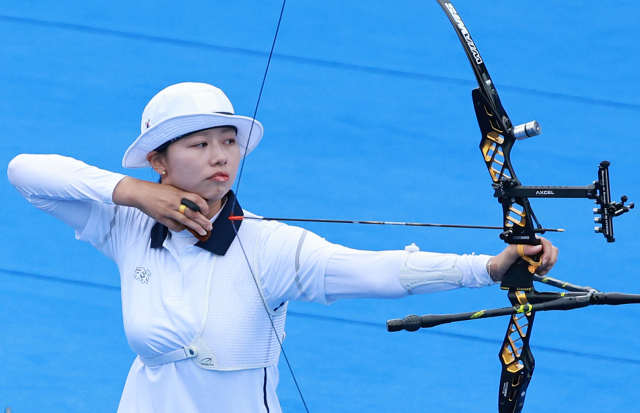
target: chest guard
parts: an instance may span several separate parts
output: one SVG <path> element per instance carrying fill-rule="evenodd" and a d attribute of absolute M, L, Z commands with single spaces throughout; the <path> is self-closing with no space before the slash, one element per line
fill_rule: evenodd
<path fill-rule="evenodd" d="M 206 294 L 208 298 L 202 324 L 197 335 L 191 345 L 198 353 L 191 359 L 201 368 L 215 370 L 237 370 L 266 367 L 275 364 L 278 360 L 281 348 L 280 343 L 284 338 L 284 329 L 286 314 L 286 304 L 275 311 L 269 308 L 263 295 L 260 279 L 256 247 L 256 242 L 262 227 L 261 223 L 245 220 L 238 232 L 239 236 L 235 238 L 225 255 L 215 257 L 210 271 Z"/>
<path fill-rule="evenodd" d="M 210 269 L 205 293 L 207 297 L 201 324 L 197 334 L 189 346 L 174 351 L 155 358 L 149 359 L 140 357 L 141 361 L 148 367 L 189 359 L 203 369 L 214 370 L 240 370 L 266 367 L 277 363 L 281 349 L 280 343 L 285 337 L 284 329 L 287 306 L 286 304 L 276 310 L 270 309 L 263 295 L 256 249 L 256 242 L 262 228 L 262 223 L 245 220 L 225 255 L 214 255 Z"/>

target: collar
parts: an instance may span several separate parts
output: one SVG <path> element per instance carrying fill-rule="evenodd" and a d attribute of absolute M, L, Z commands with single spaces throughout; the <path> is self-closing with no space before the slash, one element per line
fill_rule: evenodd
<path fill-rule="evenodd" d="M 210 237 L 205 241 L 199 241 L 195 245 L 217 255 L 225 255 L 236 236 L 236 233 L 241 226 L 242 220 L 230 220 L 229 216 L 244 216 L 243 211 L 234 194 L 231 190 L 225 195 L 227 198 L 227 202 L 214 222 Z M 161 248 L 169 232 L 168 228 L 163 224 L 156 222 L 151 231 L 151 248 Z"/>

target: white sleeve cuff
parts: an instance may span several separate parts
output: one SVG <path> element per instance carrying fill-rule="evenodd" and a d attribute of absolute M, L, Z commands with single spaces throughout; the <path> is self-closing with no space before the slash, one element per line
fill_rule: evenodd
<path fill-rule="evenodd" d="M 473 254 L 471 255 L 463 255 L 459 258 L 456 266 L 461 269 L 464 275 L 462 282 L 462 286 L 469 288 L 480 288 L 496 284 L 497 282 L 491 278 L 487 270 L 487 263 L 492 256 L 482 254 L 478 255 Z"/>

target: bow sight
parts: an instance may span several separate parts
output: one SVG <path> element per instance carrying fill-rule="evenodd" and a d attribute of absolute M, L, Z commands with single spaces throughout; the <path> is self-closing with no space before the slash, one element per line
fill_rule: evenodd
<path fill-rule="evenodd" d="M 551 278 L 534 275 L 540 257 L 528 257 L 524 255 L 522 244 L 536 245 L 540 243 L 535 235 L 549 230 L 541 226 L 531 208 L 528 198 L 581 198 L 594 199 L 598 207 L 592 211 L 597 215 L 595 222 L 602 225 L 595 228 L 596 233 L 602 233 L 609 242 L 614 242 L 613 218 L 628 212 L 634 207 L 633 202 L 626 207 L 627 197 L 622 195 L 621 202 L 612 202 L 610 194 L 609 171 L 610 162 L 606 161 L 599 163 L 598 179 L 588 186 L 523 186 L 517 178 L 510 159 L 511 148 L 516 141 L 538 135 L 541 131 L 539 123 L 535 121 L 513 127 L 500 101 L 498 94 L 475 44 L 458 13 L 448 0 L 437 0 L 453 25 L 471 64 L 479 87 L 472 91 L 473 103 L 481 133 L 480 149 L 491 177 L 495 196 L 503 207 L 503 231 L 499 237 L 509 244 L 517 244 L 520 257 L 506 272 L 501 284 L 502 289 L 507 290 L 512 307 L 457 314 L 420 316 L 414 315 L 387 322 L 388 331 L 413 331 L 446 323 L 507 315 L 511 316 L 506 335 L 499 353 L 502 369 L 499 391 L 499 413 L 518 413 L 522 410 L 527 388 L 533 373 L 535 362 L 529 347 L 531 329 L 536 311 L 567 310 L 594 305 L 614 305 L 640 303 L 640 295 L 615 293 L 602 293 L 590 287 L 584 287 Z M 533 288 L 533 280 L 569 291 L 568 293 L 538 292 Z"/>
<path fill-rule="evenodd" d="M 538 244 L 535 234 L 545 232 L 531 209 L 528 198 L 583 198 L 594 199 L 599 208 L 594 209 L 594 213 L 599 214 L 595 223 L 601 223 L 603 227 L 596 227 L 596 232 L 603 233 L 608 242 L 614 242 L 613 229 L 613 218 L 627 212 L 634 207 L 634 203 L 624 206 L 628 198 L 624 195 L 619 203 L 611 202 L 608 166 L 611 162 L 601 161 L 598 172 L 598 180 L 587 186 L 582 187 L 572 186 L 521 186 L 510 161 L 510 152 L 515 142 L 539 134 L 541 129 L 537 121 L 513 127 L 504 109 L 484 63 L 477 64 L 475 60 L 470 60 L 480 86 L 472 91 L 474 107 L 482 136 L 480 147 L 486 165 L 493 181 L 494 194 L 503 207 L 503 218 L 504 231 L 500 237 L 509 244 Z M 461 21 L 450 3 L 441 2 L 449 6 L 443 6 L 450 16 L 457 16 L 454 20 Z M 467 30 L 465 38 L 471 39 Z M 468 46 L 466 40 L 462 46 Z"/>
<path fill-rule="evenodd" d="M 508 243 L 527 243 L 532 240 L 525 235 L 525 223 L 520 219 L 513 219 L 514 214 L 520 218 L 524 218 L 526 214 L 516 211 L 512 204 L 524 204 L 523 199 L 530 198 L 581 198 L 594 199 L 599 208 L 593 208 L 593 213 L 600 216 L 594 218 L 594 222 L 603 225 L 595 227 L 595 232 L 603 234 L 608 242 L 615 242 L 612 219 L 627 212 L 634 208 L 634 203 L 624 206 L 629 197 L 623 195 L 620 202 L 614 202 L 610 201 L 609 167 L 610 161 L 602 161 L 599 166 L 598 175 L 598 180 L 587 186 L 521 186 L 515 178 L 503 178 L 493 184 L 494 194 L 503 206 L 503 211 L 508 223 L 500 237 Z M 535 233 L 544 233 L 545 229 L 541 227 L 534 214 L 529 208 L 529 214 L 537 224 L 537 227 L 530 230 Z"/>

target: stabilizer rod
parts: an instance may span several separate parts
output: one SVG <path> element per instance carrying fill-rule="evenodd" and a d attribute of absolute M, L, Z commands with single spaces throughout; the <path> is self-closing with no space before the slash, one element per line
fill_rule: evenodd
<path fill-rule="evenodd" d="M 395 319 L 387 321 L 387 330 L 391 332 L 402 331 L 416 331 L 421 328 L 428 328 L 448 323 L 494 317 L 524 313 L 532 313 L 541 311 L 570 310 L 595 305 L 607 305 L 640 304 L 640 295 L 634 294 L 596 292 L 593 290 L 588 293 L 579 292 L 569 293 L 526 293 L 531 302 L 540 299 L 545 300 L 554 296 L 559 297 L 545 302 L 472 312 L 443 315 L 410 315 L 402 319 Z M 535 296 L 544 294 L 546 296 Z"/>

